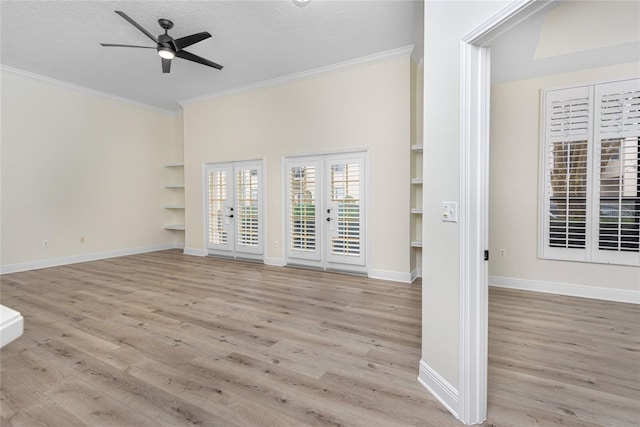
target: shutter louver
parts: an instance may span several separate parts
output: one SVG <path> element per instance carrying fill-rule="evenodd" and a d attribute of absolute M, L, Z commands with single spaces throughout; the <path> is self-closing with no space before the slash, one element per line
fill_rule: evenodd
<path fill-rule="evenodd" d="M 239 169 L 236 174 L 237 190 L 236 194 L 237 220 L 237 244 L 240 246 L 258 247 L 259 243 L 259 228 L 258 169 Z"/>
<path fill-rule="evenodd" d="M 208 179 L 209 195 L 208 206 L 209 222 L 208 239 L 211 244 L 227 244 L 228 240 L 228 234 L 224 229 L 223 225 L 224 215 L 224 204 L 227 199 L 226 188 L 226 184 L 227 175 L 225 171 L 219 170 L 208 171 Z"/>
<path fill-rule="evenodd" d="M 343 164 L 331 164 L 330 187 L 331 201 L 337 204 L 336 224 L 337 228 L 337 236 L 333 237 L 331 241 L 331 248 L 332 254 L 339 255 L 360 256 L 360 250 L 360 165 L 357 163 L 347 163 Z"/>
<path fill-rule="evenodd" d="M 598 216 L 597 242 L 598 256 L 602 261 L 615 262 L 627 256 L 637 261 L 639 257 L 631 253 L 640 253 L 640 177 L 638 167 L 640 159 L 640 79 L 597 85 L 596 90 L 596 143 L 598 172 L 596 176 L 596 183 L 598 207 Z"/>
<path fill-rule="evenodd" d="M 551 102 L 549 121 L 549 142 L 565 142 L 586 140 L 590 129 L 590 111 L 589 106 L 590 100 L 588 96 L 580 96 L 576 98 L 562 99 L 555 100 Z"/>
<path fill-rule="evenodd" d="M 546 128 L 544 150 L 545 178 L 545 247 L 553 248 L 585 250 L 587 243 L 587 182 L 589 158 L 588 147 L 592 118 L 591 91 L 586 87 L 546 92 L 546 104 L 545 114 Z"/>
<path fill-rule="evenodd" d="M 312 252 L 316 252 L 316 202 L 317 170 L 315 166 L 294 166 L 289 168 L 289 214 L 290 234 L 289 239 L 290 245 L 290 249 L 295 251 Z"/>
<path fill-rule="evenodd" d="M 640 90 L 634 90 L 626 91 L 622 90 L 615 93 L 602 94 L 599 100 L 600 103 L 599 132 L 602 139 L 633 137 L 640 135 Z"/>

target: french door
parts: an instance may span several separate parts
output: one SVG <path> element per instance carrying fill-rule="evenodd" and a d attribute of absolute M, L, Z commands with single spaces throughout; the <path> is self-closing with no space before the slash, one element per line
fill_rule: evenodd
<path fill-rule="evenodd" d="M 290 265 L 297 265 L 358 272 L 366 272 L 366 234 L 365 217 L 366 153 L 351 153 L 347 154 L 300 157 L 286 159 L 286 262 Z"/>
<path fill-rule="evenodd" d="M 207 252 L 211 255 L 228 256 L 236 258 L 262 259 L 263 255 L 262 184 L 262 161 L 231 162 L 230 163 L 208 164 L 205 168 L 206 208 L 206 232 Z"/>

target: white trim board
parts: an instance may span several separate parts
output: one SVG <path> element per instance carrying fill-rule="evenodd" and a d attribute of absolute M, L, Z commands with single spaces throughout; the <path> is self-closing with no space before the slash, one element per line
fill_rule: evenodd
<path fill-rule="evenodd" d="M 434 370 L 422 359 L 419 364 L 419 372 L 418 381 L 453 415 L 458 419 L 459 400 L 458 391 Z"/>
<path fill-rule="evenodd" d="M 0 274 L 6 274 L 52 267 L 105 259 L 125 256 L 171 249 L 178 249 L 182 248 L 182 244 L 160 244 L 149 246 L 115 250 L 111 251 L 99 252 L 47 259 L 18 263 L 4 265 L 0 266 Z"/>
<path fill-rule="evenodd" d="M 284 267 L 286 264 L 282 258 L 268 257 L 265 256 L 263 261 L 265 265 L 272 266 L 280 267 Z"/>
<path fill-rule="evenodd" d="M 368 274 L 368 278 L 375 279 L 390 281 L 405 283 L 412 283 L 412 273 L 408 273 L 392 271 L 384 270 L 373 269 L 369 269 Z"/>
<path fill-rule="evenodd" d="M 194 248 L 189 248 L 185 247 L 183 252 L 185 255 L 194 256 L 198 256 L 202 257 L 207 256 L 207 251 L 206 249 Z"/>
<path fill-rule="evenodd" d="M 558 283 L 494 276 L 489 276 L 489 286 L 504 288 L 538 292 L 577 297 L 588 298 L 628 303 L 640 304 L 640 290 L 624 290 L 574 284 Z"/>

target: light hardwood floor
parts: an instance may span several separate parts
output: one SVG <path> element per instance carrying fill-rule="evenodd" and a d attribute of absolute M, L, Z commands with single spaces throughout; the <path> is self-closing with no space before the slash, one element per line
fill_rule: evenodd
<path fill-rule="evenodd" d="M 181 255 L 180 251 L 166 251 L 1 276 L 1 302 L 25 315 L 25 335 L 1 350 L 1 391 L 0 420 L 3 426 L 329 426 L 461 426 L 416 380 L 420 353 L 421 283 L 410 285 L 372 280 L 360 277 Z M 489 425 L 517 425 L 632 426 L 640 422 L 640 336 L 637 306 L 506 290 L 492 289 L 490 295 Z"/>

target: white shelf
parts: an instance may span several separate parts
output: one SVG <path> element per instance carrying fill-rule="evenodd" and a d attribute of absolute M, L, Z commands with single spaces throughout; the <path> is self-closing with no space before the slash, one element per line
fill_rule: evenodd
<path fill-rule="evenodd" d="M 411 208 L 411 213 L 414 214 L 422 214 L 423 212 L 424 211 L 420 208 Z"/>
<path fill-rule="evenodd" d="M 421 178 L 415 178 L 411 179 L 411 184 L 418 185 L 422 185 L 423 183 L 423 179 Z"/>
<path fill-rule="evenodd" d="M 184 161 L 173 161 L 164 163 L 163 167 L 168 168 L 172 168 L 170 175 L 174 178 L 170 181 L 184 181 L 184 169 L 173 169 L 175 168 L 184 168 Z M 181 191 L 177 193 L 172 191 L 173 196 L 179 196 L 181 197 L 170 204 L 164 205 L 164 209 L 179 210 L 185 210 L 184 197 Z M 185 231 L 185 224 L 170 224 L 162 227 L 167 230 Z M 172 190 L 175 189 L 184 189 L 186 185 L 176 183 L 164 184 L 164 188 Z M 182 214 L 176 214 L 176 216 L 181 217 L 184 215 Z M 176 218 L 177 221 L 183 221 L 185 220 Z M 182 175 L 181 179 L 178 175 Z"/>
<path fill-rule="evenodd" d="M 411 146 L 411 150 L 415 152 L 423 152 L 423 145 L 419 144 L 416 144 Z"/>
<path fill-rule="evenodd" d="M 184 231 L 185 229 L 185 225 L 179 224 L 176 224 L 172 225 L 168 225 L 164 226 L 164 229 L 169 230 L 173 230 Z"/>
<path fill-rule="evenodd" d="M 417 241 L 411 241 L 411 247 L 418 248 L 422 248 L 422 243 L 423 242 L 415 240 Z"/>

